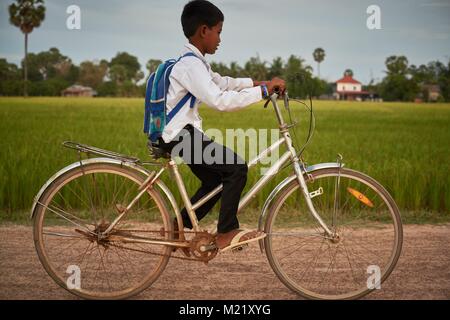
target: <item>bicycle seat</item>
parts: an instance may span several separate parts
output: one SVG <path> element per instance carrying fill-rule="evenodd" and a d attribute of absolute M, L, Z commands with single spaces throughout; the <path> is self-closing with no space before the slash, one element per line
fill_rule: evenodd
<path fill-rule="evenodd" d="M 150 152 L 150 155 L 156 160 L 160 158 L 170 159 L 171 157 L 170 153 L 167 152 L 163 149 L 158 146 L 159 145 L 150 141 L 149 141 L 147 145 Z"/>

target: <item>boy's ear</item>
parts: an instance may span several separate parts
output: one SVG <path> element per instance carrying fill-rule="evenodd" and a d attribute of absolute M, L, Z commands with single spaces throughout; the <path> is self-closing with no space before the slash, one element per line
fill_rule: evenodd
<path fill-rule="evenodd" d="M 201 38 L 204 38 L 205 37 L 207 32 L 210 29 L 206 24 L 204 25 L 199 26 L 199 27 L 198 31 Z"/>

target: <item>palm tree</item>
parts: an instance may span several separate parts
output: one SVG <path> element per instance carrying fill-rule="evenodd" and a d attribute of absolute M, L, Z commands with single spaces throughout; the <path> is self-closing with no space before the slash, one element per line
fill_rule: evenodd
<path fill-rule="evenodd" d="M 40 27 L 42 21 L 45 19 L 45 6 L 43 5 L 44 1 L 42 0 L 16 0 L 17 3 L 14 3 L 9 6 L 10 23 L 19 28 L 25 36 L 25 47 L 24 70 L 24 97 L 28 96 L 27 87 L 28 73 L 27 66 L 28 44 L 28 34 L 32 32 L 34 28 Z"/>
<path fill-rule="evenodd" d="M 238 64 L 238 63 L 234 61 L 230 63 L 230 67 L 229 68 L 230 72 L 230 76 L 235 78 L 240 77 L 242 73 L 242 69 Z"/>
<path fill-rule="evenodd" d="M 320 79 L 320 63 L 324 60 L 325 56 L 325 51 L 321 48 L 316 48 L 313 53 L 314 60 L 318 63 L 318 76 Z"/>

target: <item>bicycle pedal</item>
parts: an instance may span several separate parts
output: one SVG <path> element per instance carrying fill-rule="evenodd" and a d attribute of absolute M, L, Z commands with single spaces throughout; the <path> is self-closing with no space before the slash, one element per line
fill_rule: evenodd
<path fill-rule="evenodd" d="M 248 244 L 245 244 L 241 245 L 231 249 L 233 253 L 237 253 L 241 252 L 248 247 Z"/>

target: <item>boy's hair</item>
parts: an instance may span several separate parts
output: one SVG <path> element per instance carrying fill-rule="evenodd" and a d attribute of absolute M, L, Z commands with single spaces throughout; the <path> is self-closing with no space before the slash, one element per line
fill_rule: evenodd
<path fill-rule="evenodd" d="M 189 2 L 185 5 L 182 13 L 181 20 L 183 31 L 186 37 L 189 38 L 194 35 L 200 25 L 206 25 L 210 28 L 216 25 L 220 22 L 224 22 L 224 16 L 220 9 L 210 2 L 205 0 L 194 0 Z"/>

